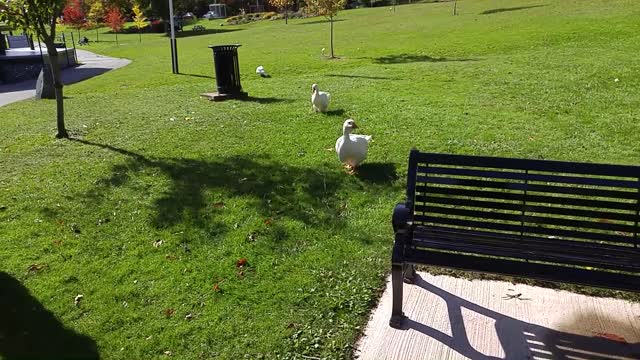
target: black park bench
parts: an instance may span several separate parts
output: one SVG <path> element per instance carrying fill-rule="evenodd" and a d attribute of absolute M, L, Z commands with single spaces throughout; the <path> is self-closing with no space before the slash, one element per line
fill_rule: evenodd
<path fill-rule="evenodd" d="M 395 207 L 392 220 L 395 236 L 392 258 L 392 279 L 393 305 L 390 326 L 398 328 L 402 326 L 403 281 L 411 284 L 415 275 L 414 264 L 419 264 L 621 290 L 640 292 L 640 244 L 638 223 L 640 206 L 640 166 L 633 166 L 424 153 L 412 149 L 409 160 L 406 202 Z"/>

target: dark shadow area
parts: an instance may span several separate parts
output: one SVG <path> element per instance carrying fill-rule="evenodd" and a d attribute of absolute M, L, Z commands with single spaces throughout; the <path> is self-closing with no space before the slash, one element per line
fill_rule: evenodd
<path fill-rule="evenodd" d="M 61 77 L 64 85 L 67 85 L 82 81 L 102 74 L 113 69 L 107 68 L 93 68 L 73 67 L 64 69 L 61 73 Z"/>
<path fill-rule="evenodd" d="M 5 84 L 0 85 L 0 94 L 3 93 L 13 92 L 18 91 L 35 90 L 36 86 L 36 80 L 29 80 L 21 82 L 17 83 L 13 83 Z"/>
<path fill-rule="evenodd" d="M 448 58 L 442 57 L 438 58 L 427 55 L 422 55 L 410 54 L 404 53 L 406 54 L 391 55 L 375 58 L 373 60 L 374 63 L 379 64 L 399 64 L 421 62 L 431 62 L 435 63 L 440 62 L 456 62 L 477 61 L 477 59 L 461 58 Z"/>
<path fill-rule="evenodd" d="M 525 6 L 506 8 L 499 8 L 487 10 L 480 13 L 482 15 L 487 15 L 504 12 L 516 11 L 534 8 L 548 6 L 546 5 L 533 5 L 531 6 Z"/>
<path fill-rule="evenodd" d="M 139 154 L 108 145 L 73 139 L 76 142 L 109 150 L 127 156 L 126 161 L 112 166 L 110 176 L 98 179 L 94 188 L 83 196 L 92 204 L 99 203 L 110 192 L 119 187 L 127 187 L 141 194 L 148 193 L 149 189 L 134 179 L 147 171 L 168 178 L 169 188 L 163 190 L 154 201 L 151 222 L 156 228 L 166 228 L 181 223 L 187 223 L 191 226 L 207 229 L 218 234 L 224 232 L 231 224 L 222 224 L 215 217 L 223 210 L 213 205 L 206 193 L 221 193 L 228 197 L 250 198 L 248 208 L 254 209 L 265 218 L 287 218 L 297 220 L 314 227 L 338 229 L 345 224 L 341 206 L 344 200 L 337 193 L 351 181 L 341 170 L 337 164 L 314 168 L 295 166 L 274 161 L 266 156 L 232 156 L 206 160 L 178 158 L 149 158 Z"/>
<path fill-rule="evenodd" d="M 291 99 L 285 99 L 269 97 L 263 98 L 249 96 L 245 98 L 241 98 L 233 99 L 234 100 L 248 102 L 253 102 L 262 104 L 283 103 L 291 103 L 295 100 Z"/>
<path fill-rule="evenodd" d="M 334 116 L 342 116 L 345 114 L 345 110 L 343 109 L 333 109 L 335 110 L 330 110 L 324 113 L 324 114 Z"/>
<path fill-rule="evenodd" d="M 404 329 L 413 329 L 442 343 L 465 357 L 482 360 L 495 359 L 499 358 L 482 354 L 471 345 L 466 331 L 462 314 L 463 308 L 495 320 L 495 330 L 500 343 L 505 353 L 504 359 L 530 359 L 534 356 L 542 356 L 546 359 L 609 359 L 628 358 L 635 359 L 640 358 L 640 343 L 629 343 L 612 340 L 594 333 L 594 336 L 583 336 L 544 327 L 526 322 L 498 313 L 466 300 L 428 283 L 419 276 L 416 276 L 416 285 L 442 298 L 447 304 L 452 336 L 426 325 L 406 318 L 404 325 Z M 590 315 L 573 318 L 566 324 L 560 324 L 560 328 L 571 329 L 573 324 L 600 323 L 605 320 L 596 318 L 595 313 L 592 319 L 587 319 Z M 626 329 L 631 330 L 628 324 L 616 324 L 615 328 L 619 331 Z"/>
<path fill-rule="evenodd" d="M 393 163 L 364 163 L 357 168 L 356 176 L 361 180 L 368 183 L 381 184 L 390 183 L 398 179 L 395 166 Z"/>
<path fill-rule="evenodd" d="M 344 74 L 329 74 L 325 76 L 333 77 L 354 78 L 364 79 L 377 80 L 398 80 L 398 78 L 387 77 L 375 76 L 354 75 Z"/>
<path fill-rule="evenodd" d="M 178 75 L 185 76 L 201 78 L 216 79 L 213 76 L 203 75 L 196 74 L 182 73 L 178 73 Z"/>
<path fill-rule="evenodd" d="M 314 21 L 306 22 L 302 23 L 298 23 L 295 25 L 307 25 L 329 23 L 331 22 L 328 20 L 316 20 Z M 345 21 L 347 19 L 334 19 L 333 21 L 334 23 L 337 22 Z"/>
<path fill-rule="evenodd" d="M 181 38 L 197 36 L 209 35 L 223 33 L 238 31 L 239 31 L 244 29 L 229 29 L 218 28 L 214 29 L 208 29 L 197 31 L 190 30 L 186 30 L 179 32 L 175 33 L 176 38 Z M 169 35 L 164 35 L 167 36 Z"/>
<path fill-rule="evenodd" d="M 8 274 L 0 271 L 0 357 L 7 360 L 28 359 L 100 359 L 95 341 L 88 337 L 67 328 L 49 311 L 17 280 Z"/>

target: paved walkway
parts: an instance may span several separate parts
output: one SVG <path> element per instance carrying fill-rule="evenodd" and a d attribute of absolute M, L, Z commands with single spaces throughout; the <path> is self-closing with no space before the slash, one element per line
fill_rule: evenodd
<path fill-rule="evenodd" d="M 445 276 L 434 276 L 427 273 L 419 273 L 421 279 L 414 285 L 404 285 L 404 311 L 407 317 L 404 330 L 397 330 L 388 326 L 391 309 L 390 280 L 377 309 L 373 313 L 364 335 L 358 344 L 356 354 L 359 359 L 381 360 L 386 359 L 438 360 L 457 359 L 591 359 L 604 359 L 617 360 L 640 359 L 640 304 L 609 298 L 597 298 L 549 289 L 496 281 L 467 280 Z M 520 296 L 509 299 L 507 294 Z"/>
<path fill-rule="evenodd" d="M 78 60 L 81 64 L 79 66 L 62 70 L 62 80 L 65 85 L 71 84 L 77 82 L 99 75 L 108 71 L 128 65 L 131 61 L 127 59 L 113 58 L 95 54 L 85 50 L 78 49 L 77 54 Z M 19 83 L 0 85 L 0 107 L 17 101 L 24 100 L 35 97 L 35 93 L 36 79 Z"/>

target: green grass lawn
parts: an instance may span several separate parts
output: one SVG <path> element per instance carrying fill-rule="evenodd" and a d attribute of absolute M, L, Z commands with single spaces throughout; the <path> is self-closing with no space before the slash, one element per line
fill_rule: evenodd
<path fill-rule="evenodd" d="M 640 164 L 640 9 L 635 0 L 459 0 L 457 16 L 452 16 L 452 2 L 399 6 L 394 14 L 387 8 L 342 11 L 335 25 L 337 61 L 322 59 L 321 48 L 328 48 L 328 24 L 312 19 L 261 22 L 238 26 L 218 26 L 222 21 L 200 21 L 210 31 L 178 39 L 181 75 L 172 75 L 167 38 L 159 34 L 119 35 L 119 47 L 107 33 L 84 49 L 133 60 L 129 66 L 65 88 L 67 124 L 76 140 L 55 140 L 55 101 L 25 101 L 0 108 L 0 283 L 17 313 L 4 303 L 0 315 L 14 320 L 0 324 L 0 333 L 21 326 L 15 337 L 0 338 L 0 358 L 13 358 L 29 340 L 35 356 L 59 358 L 90 354 L 94 342 L 102 359 L 149 359 L 169 356 L 182 359 L 348 358 L 388 273 L 392 235 L 389 218 L 394 204 L 403 198 L 408 151 L 414 146 L 426 151 L 629 164 Z M 243 86 L 252 100 L 211 103 L 198 95 L 214 89 L 212 54 L 207 45 L 238 43 Z M 374 139 L 366 164 L 357 176 L 345 175 L 332 149 L 345 118 L 351 117 Z M 315 82 L 332 93 L 332 114 L 311 114 L 310 85 Z M 261 79 L 253 71 L 262 64 L 273 78 Z"/>

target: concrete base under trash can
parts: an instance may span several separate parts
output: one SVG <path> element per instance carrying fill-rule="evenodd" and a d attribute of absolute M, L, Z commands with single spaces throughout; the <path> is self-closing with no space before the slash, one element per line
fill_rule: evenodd
<path fill-rule="evenodd" d="M 217 92 L 213 92 L 215 93 L 203 93 L 200 95 L 207 98 L 211 101 L 222 101 L 230 99 L 244 99 L 248 98 L 248 93 L 244 92 L 242 92 L 235 94 L 221 94 Z"/>

